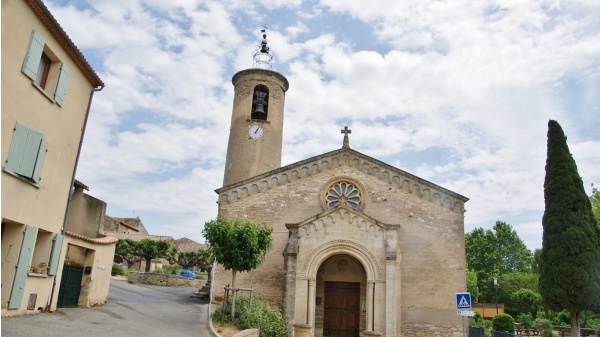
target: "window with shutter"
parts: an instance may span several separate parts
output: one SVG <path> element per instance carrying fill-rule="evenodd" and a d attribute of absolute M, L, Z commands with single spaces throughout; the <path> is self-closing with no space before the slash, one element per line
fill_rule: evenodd
<path fill-rule="evenodd" d="M 29 265 L 33 254 L 33 250 L 37 234 L 38 229 L 31 226 L 25 226 L 25 229 L 23 233 L 23 238 L 14 278 L 12 286 L 11 293 L 8 303 L 8 309 L 18 309 L 20 308 L 23 296 L 25 283 L 30 267 Z"/>
<path fill-rule="evenodd" d="M 36 31 L 32 31 L 32 34 L 30 40 L 29 45 L 23 65 L 22 72 L 30 78 L 30 79 L 35 81 L 37 79 L 37 75 L 45 43 L 44 39 Z"/>
<path fill-rule="evenodd" d="M 37 183 L 41 180 L 41 171 L 47 147 L 47 142 L 42 134 L 35 131 L 17 122 L 11 142 L 7 159 L 5 165 L 5 170 L 26 178 L 30 179 Z"/>
<path fill-rule="evenodd" d="M 54 239 L 52 245 L 48 267 L 48 275 L 56 275 L 57 270 L 59 262 L 60 254 L 62 247 L 64 236 L 63 234 L 56 234 Z"/>
<path fill-rule="evenodd" d="M 65 98 L 67 91 L 67 87 L 70 75 L 70 71 L 64 62 L 61 62 L 45 43 L 45 41 L 41 35 L 33 30 L 22 68 L 22 72 L 32 80 L 32 84 L 39 90 L 49 99 L 62 107 L 65 103 Z M 55 89 L 53 93 L 49 91 Z"/>
<path fill-rule="evenodd" d="M 59 77 L 56 91 L 55 96 L 54 98 L 57 104 L 62 107 L 64 104 L 64 98 L 65 100 L 67 86 L 70 75 L 70 71 L 68 67 L 63 63 L 61 67 L 60 73 Z"/>

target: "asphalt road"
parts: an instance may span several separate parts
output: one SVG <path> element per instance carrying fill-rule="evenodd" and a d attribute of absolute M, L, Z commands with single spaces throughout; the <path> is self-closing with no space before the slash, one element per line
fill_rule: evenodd
<path fill-rule="evenodd" d="M 154 336 L 181 337 L 198 336 L 212 336 L 207 322 L 209 305 L 189 296 L 196 292 L 197 288 L 154 286 L 150 285 L 130 284 L 123 280 L 111 279 L 108 301 L 107 305 L 90 308 L 61 308 L 52 313 L 46 313 L 16 317 L 6 317 L 1 319 L 1 337 L 71 336 L 94 337 L 117 336 L 121 337 Z"/>

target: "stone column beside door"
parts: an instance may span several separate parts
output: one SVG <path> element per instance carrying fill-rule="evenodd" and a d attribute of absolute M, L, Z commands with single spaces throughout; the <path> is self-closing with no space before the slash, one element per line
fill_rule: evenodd
<path fill-rule="evenodd" d="M 294 337 L 309 337 L 312 329 L 312 326 L 308 324 L 294 324 Z"/>

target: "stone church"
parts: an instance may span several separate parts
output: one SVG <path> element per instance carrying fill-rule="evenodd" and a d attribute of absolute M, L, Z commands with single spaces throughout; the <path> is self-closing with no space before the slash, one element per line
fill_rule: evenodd
<path fill-rule="evenodd" d="M 218 216 L 228 218 L 264 222 L 273 228 L 273 244 L 260 268 L 247 273 L 238 273 L 236 285 L 243 288 L 253 287 L 260 296 L 281 308 L 291 330 L 305 329 L 312 336 L 462 336 L 461 318 L 457 316 L 454 293 L 466 291 L 466 272 L 464 230 L 464 217 L 466 197 L 352 149 L 350 145 L 349 128 L 342 129 L 343 139 L 341 148 L 281 168 L 285 94 L 289 86 L 288 80 L 279 73 L 268 69 L 252 68 L 236 73 L 232 79 L 235 91 L 223 187 L 218 189 Z M 224 294 L 224 286 L 231 283 L 231 272 L 217 266 L 213 286 L 214 294 Z"/>

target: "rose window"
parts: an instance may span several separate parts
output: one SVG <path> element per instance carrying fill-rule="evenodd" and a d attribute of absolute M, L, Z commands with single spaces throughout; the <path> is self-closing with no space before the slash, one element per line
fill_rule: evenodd
<path fill-rule="evenodd" d="M 354 209 L 358 209 L 361 201 L 360 191 L 353 185 L 346 182 L 340 182 L 333 185 L 328 191 L 326 197 L 326 202 L 328 207 L 332 208 L 336 207 L 341 204 L 344 204 Z"/>

